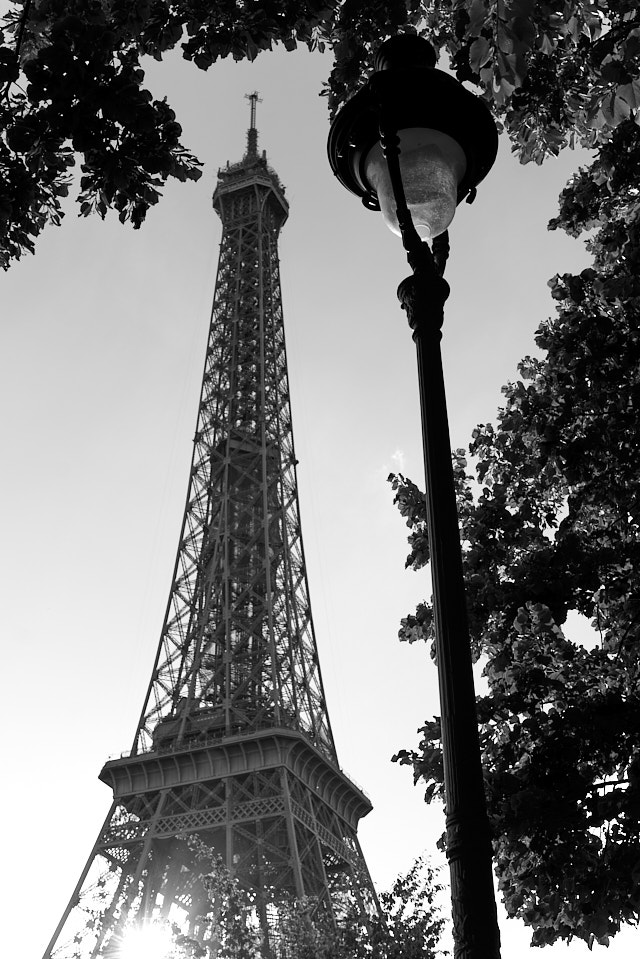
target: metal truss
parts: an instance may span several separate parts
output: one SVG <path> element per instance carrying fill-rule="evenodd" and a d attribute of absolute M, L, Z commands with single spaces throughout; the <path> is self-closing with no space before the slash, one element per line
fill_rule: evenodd
<path fill-rule="evenodd" d="M 199 936 L 215 957 L 219 939 L 207 876 L 218 857 L 252 898 L 264 959 L 277 959 L 278 907 L 292 897 L 308 900 L 334 920 L 347 899 L 366 916 L 378 907 L 357 837 L 357 822 L 372 806 L 339 768 L 324 696 L 311 615 L 300 526 L 277 247 L 278 234 L 289 212 L 283 188 L 250 134 L 244 160 L 221 171 L 212 203 L 224 226 L 184 518 L 166 616 L 151 679 L 130 754 L 105 766 L 100 777 L 114 789 L 114 803 L 44 959 L 118 959 L 122 937 L 131 924 L 152 916 L 173 922 L 186 934 Z"/>
<path fill-rule="evenodd" d="M 213 201 L 224 227 L 187 502 L 173 582 L 159 651 L 133 750 L 149 749 L 157 737 L 182 738 L 196 732 L 258 729 L 275 723 L 301 729 L 330 757 L 336 755 L 325 705 L 309 603 L 300 526 L 276 238 L 289 210 L 277 180 L 257 158 L 251 170 L 241 163 L 222 172 Z"/>

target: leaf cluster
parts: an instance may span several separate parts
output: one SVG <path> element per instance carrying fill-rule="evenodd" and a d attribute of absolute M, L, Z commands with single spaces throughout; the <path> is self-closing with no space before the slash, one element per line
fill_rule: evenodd
<path fill-rule="evenodd" d="M 481 0 L 459 3 L 437 0 L 427 15 L 428 26 L 451 57 L 459 79 L 478 85 L 483 96 L 503 121 L 521 161 L 541 162 L 548 154 L 556 155 L 566 144 L 593 147 L 606 139 L 621 122 L 637 114 L 640 91 L 638 72 L 640 49 L 640 17 L 636 3 L 593 0 L 581 3 L 526 0 L 507 0 L 499 4 Z"/>
<path fill-rule="evenodd" d="M 379 900 L 380 909 L 376 915 L 364 917 L 355 901 L 345 898 L 336 925 L 310 901 L 292 900 L 282 913 L 283 933 L 278 959 L 433 959 L 437 956 L 447 954 L 439 947 L 445 926 L 437 901 L 442 890 L 433 867 L 424 858 L 418 857 L 406 874 L 399 875 L 389 889 L 381 894 Z"/>
<path fill-rule="evenodd" d="M 446 953 L 439 945 L 445 926 L 437 900 L 442 891 L 435 869 L 421 856 L 413 864 L 407 873 L 399 875 L 390 889 L 381 894 L 379 902 L 380 910 L 374 915 L 364 915 L 361 906 L 347 890 L 342 890 L 337 876 L 332 891 L 333 916 L 313 897 L 299 899 L 279 892 L 270 905 L 273 936 L 269 945 L 269 954 L 275 959 L 433 959 Z M 183 934 L 176 925 L 171 932 L 177 958 L 214 959 L 257 959 L 265 953 L 255 920 L 257 905 L 255 890 L 246 887 L 227 868 L 221 857 L 202 839 L 195 834 L 183 838 L 200 864 L 204 877 L 205 902 L 201 903 L 204 913 L 200 917 L 210 929 L 205 938 Z"/>
<path fill-rule="evenodd" d="M 587 230 L 593 265 L 577 275 L 556 276 L 550 283 L 557 306 L 556 316 L 542 323 L 535 337 L 543 358 L 525 358 L 519 367 L 520 379 L 504 387 L 505 403 L 494 424 L 476 428 L 469 449 L 475 476 L 461 469 L 461 453 L 454 454 L 462 550 L 472 643 L 488 684 L 488 694 L 477 700 L 483 761 L 499 883 L 508 912 L 532 926 L 534 945 L 578 937 L 590 944 L 607 941 L 626 922 L 637 922 L 640 914 L 640 513 L 638 502 L 640 414 L 640 128 L 629 118 L 615 129 L 590 166 L 575 175 L 561 196 L 559 216 L 550 225 L 577 235 Z M 395 756 L 427 784 L 426 800 L 444 794 L 438 717 L 424 724 L 418 747 Z M 394 478 L 395 499 L 412 532 L 408 564 L 418 568 L 429 558 L 423 495 L 409 480 Z M 401 640 L 432 639 L 433 622 L 429 603 L 402 622 Z M 593 639 L 586 647 L 570 639 L 576 613 L 591 622 Z"/>
<path fill-rule="evenodd" d="M 0 39 L 0 263 L 5 269 L 26 250 L 33 252 L 35 238 L 47 223 L 59 224 L 75 156 L 81 156 L 80 214 L 116 209 L 120 219 L 139 227 L 169 178 L 192 181 L 200 175 L 200 163 L 181 142 L 181 127 L 171 108 L 144 88 L 143 56 L 159 59 L 180 44 L 183 56 L 205 71 L 224 57 L 250 60 L 279 44 L 292 51 L 301 43 L 311 51 L 331 49 L 334 61 L 325 89 L 332 113 L 367 79 L 376 49 L 384 39 L 400 32 L 423 32 L 450 58 L 459 78 L 474 85 L 507 130 L 522 162 L 538 161 L 574 142 L 593 147 L 607 142 L 620 123 L 637 119 L 640 102 L 640 13 L 632 0 L 572 2 L 506 0 L 498 4 L 484 0 L 409 0 L 248 0 L 241 4 L 225 0 L 14 0 Z"/>
<path fill-rule="evenodd" d="M 389 890 L 382 893 L 380 897 L 381 915 L 376 918 L 369 937 L 373 947 L 371 954 L 374 959 L 429 959 L 443 953 L 439 946 L 445 926 L 437 904 L 437 898 L 443 887 L 438 883 L 436 872 L 424 857 L 418 857 L 407 873 L 398 876 Z"/>

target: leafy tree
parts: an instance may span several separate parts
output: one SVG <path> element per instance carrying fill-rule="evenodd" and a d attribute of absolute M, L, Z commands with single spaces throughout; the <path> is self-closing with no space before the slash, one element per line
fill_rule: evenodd
<path fill-rule="evenodd" d="M 345 896 L 337 923 L 330 919 L 313 899 L 287 899 L 277 902 L 278 933 L 270 944 L 269 959 L 433 959 L 446 953 L 438 947 L 446 923 L 440 916 L 437 898 L 443 888 L 437 883 L 435 870 L 422 858 L 418 858 L 406 874 L 398 876 L 391 888 L 380 896 L 380 912 L 375 916 L 363 917 L 356 902 Z M 206 891 L 205 918 L 215 933 L 204 939 L 182 933 L 179 928 L 160 921 L 159 926 L 170 935 L 172 959 L 261 959 L 265 954 L 255 918 L 255 897 L 227 869 L 222 859 L 194 836 L 186 840 L 207 870 L 204 883 Z"/>
<path fill-rule="evenodd" d="M 610 134 L 591 166 L 574 176 L 561 196 L 559 216 L 549 225 L 578 235 L 586 230 L 594 264 L 577 275 L 556 276 L 549 284 L 557 304 L 557 316 L 541 324 L 535 337 L 543 358 L 525 358 L 519 367 L 520 379 L 506 386 L 496 425 L 479 425 L 468 448 L 475 464 L 475 482 L 468 473 L 463 450 L 454 459 L 472 645 L 483 666 L 489 692 L 478 700 L 482 752 L 498 879 L 508 913 L 531 925 L 536 946 L 574 937 L 606 944 L 623 923 L 636 923 L 640 915 L 640 320 L 640 128 L 628 118 Z M 426 780 L 426 801 L 443 794 L 439 719 L 425 723 L 417 749 L 401 751 L 395 759 L 413 765 L 415 778 Z M 393 476 L 396 501 L 411 530 L 408 564 L 417 569 L 429 561 L 424 498 L 413 482 Z M 432 611 L 425 603 L 403 621 L 399 637 L 407 642 L 432 639 Z M 597 639 L 586 648 L 572 641 L 566 618 L 570 612 L 590 619 Z"/>
<path fill-rule="evenodd" d="M 283 911 L 282 920 L 283 932 L 277 959 L 433 959 L 447 952 L 439 947 L 445 926 L 437 901 L 443 887 L 437 882 L 436 872 L 424 858 L 418 857 L 406 874 L 399 875 L 389 889 L 381 894 L 379 900 L 380 912 L 373 916 L 363 917 L 356 903 L 346 900 L 336 927 L 321 913 L 313 909 L 313 903 L 294 901 Z"/>
<path fill-rule="evenodd" d="M 375 959 L 429 959 L 445 952 L 438 947 L 445 925 L 436 904 L 437 896 L 443 889 L 436 881 L 436 871 L 422 858 L 418 858 L 405 875 L 399 875 L 389 890 L 380 895 L 381 914 L 374 921 L 370 936 L 371 952 L 347 953 L 348 958 L 358 959 L 362 955 L 370 955 Z"/>
<path fill-rule="evenodd" d="M 34 251 L 34 239 L 47 223 L 59 224 L 76 154 L 81 157 L 80 213 L 105 215 L 110 208 L 138 228 L 170 177 L 185 181 L 200 176 L 200 163 L 180 141 L 182 130 L 173 110 L 144 87 L 143 57 L 158 59 L 180 44 L 183 56 L 205 71 L 224 56 L 251 60 L 275 45 L 333 51 L 334 63 L 326 88 L 332 111 L 357 88 L 370 69 L 374 50 L 384 38 L 402 31 L 423 31 L 450 56 L 459 78 L 473 82 L 505 126 L 522 161 L 537 161 L 575 141 L 592 147 L 607 142 L 613 130 L 637 111 L 640 100 L 637 63 L 640 55 L 640 14 L 634 0 L 543 2 L 522 0 L 325 0 L 249 0 L 241 5 L 225 0 L 12 0 L 14 7 L 0 35 L 0 264 L 5 268 L 26 250 Z"/>

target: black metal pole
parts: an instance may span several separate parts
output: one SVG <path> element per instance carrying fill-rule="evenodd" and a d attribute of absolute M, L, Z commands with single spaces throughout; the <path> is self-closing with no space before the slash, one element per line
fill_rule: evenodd
<path fill-rule="evenodd" d="M 433 270 L 420 269 L 400 285 L 398 295 L 412 328 L 417 353 L 425 468 L 428 529 L 432 575 L 446 804 L 446 843 L 450 870 L 455 959 L 500 959 L 500 941 L 492 876 L 492 853 L 483 784 L 458 522 L 440 344 L 444 302 L 449 292 L 448 284 Z"/>
<path fill-rule="evenodd" d="M 400 284 L 397 295 L 408 319 L 416 343 L 426 486 L 427 523 L 429 540 L 439 686 L 446 811 L 446 848 L 450 869 L 454 947 L 454 959 L 500 959 L 500 941 L 492 873 L 492 848 L 484 791 L 457 510 L 440 343 L 448 284 L 442 276 L 450 248 L 447 232 L 433 240 L 433 251 L 417 234 L 406 201 L 400 168 L 399 138 L 388 103 L 380 103 L 380 137 L 394 193 L 397 217 L 402 239 L 413 274 Z"/>

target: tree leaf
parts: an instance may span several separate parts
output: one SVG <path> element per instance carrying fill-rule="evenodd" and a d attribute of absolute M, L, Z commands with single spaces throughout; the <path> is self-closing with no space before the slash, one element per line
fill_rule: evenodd
<path fill-rule="evenodd" d="M 480 69 L 491 59 L 492 53 L 492 49 L 488 39 L 481 37 L 472 42 L 469 52 L 469 63 L 474 73 L 479 73 Z"/>
<path fill-rule="evenodd" d="M 618 86 L 616 90 L 616 97 L 620 98 L 628 104 L 633 110 L 637 110 L 640 106 L 640 80 L 634 80 L 630 83 Z"/>

